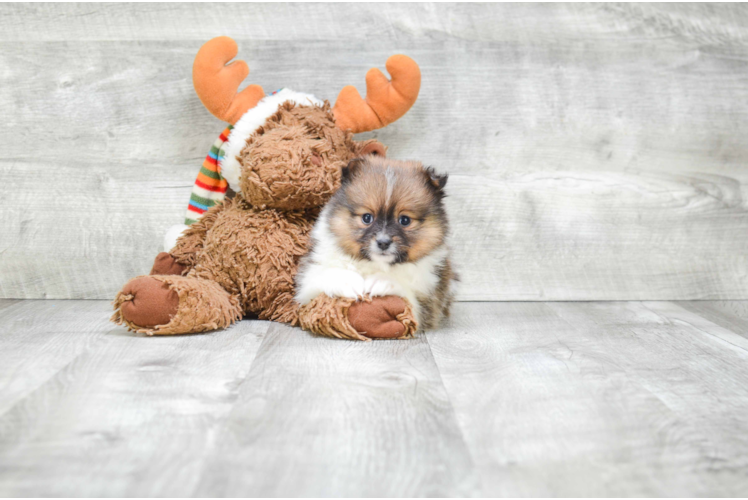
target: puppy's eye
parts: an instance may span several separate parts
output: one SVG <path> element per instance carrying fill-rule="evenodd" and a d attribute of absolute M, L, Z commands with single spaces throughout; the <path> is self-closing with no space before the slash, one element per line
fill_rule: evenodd
<path fill-rule="evenodd" d="M 367 225 L 371 224 L 373 222 L 373 218 L 372 214 L 367 213 L 362 215 L 362 222 Z"/>
<path fill-rule="evenodd" d="M 400 225 L 404 226 L 408 226 L 411 222 L 411 218 L 409 216 L 405 215 L 401 215 L 399 218 L 399 221 Z"/>

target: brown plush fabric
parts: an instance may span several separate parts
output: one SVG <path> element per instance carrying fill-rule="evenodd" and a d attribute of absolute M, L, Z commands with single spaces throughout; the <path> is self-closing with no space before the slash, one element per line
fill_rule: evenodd
<path fill-rule="evenodd" d="M 301 308 L 299 314 L 301 327 L 306 330 L 318 335 L 346 339 L 369 341 L 370 339 L 358 333 L 348 320 L 348 310 L 355 300 L 347 298 L 332 298 L 324 294 L 320 295 Z"/>
<path fill-rule="evenodd" d="M 338 338 L 369 341 L 373 338 L 409 338 L 413 336 L 417 327 L 410 304 L 404 299 L 392 296 L 384 297 L 365 297 L 362 301 L 346 298 L 332 298 L 324 294 L 319 295 L 299 311 L 301 327 L 318 335 Z"/>
<path fill-rule="evenodd" d="M 225 203 L 218 203 L 208 211 L 197 221 L 188 227 L 178 239 L 174 248 L 169 252 L 175 259 L 179 263 L 191 268 L 196 265 L 199 253 L 203 250 L 204 241 L 208 232 L 215 222 L 219 214 L 224 210 Z"/>
<path fill-rule="evenodd" d="M 150 335 L 159 334 L 175 334 L 203 332 L 226 327 L 242 317 L 239 301 L 214 282 L 193 277 L 173 276 L 144 276 L 130 280 L 114 300 L 115 312 L 111 319 L 118 324 L 125 325 L 131 330 Z M 160 300 L 170 309 L 168 316 L 156 316 L 153 312 L 157 307 Z M 137 299 L 143 290 L 150 291 L 148 303 Z M 151 312 L 149 319 L 144 322 L 141 318 Z M 177 298 L 177 306 L 174 308 L 174 294 Z M 135 293 L 125 293 L 134 289 Z"/>
<path fill-rule="evenodd" d="M 343 131 L 335 126 L 329 103 L 325 102 L 324 106 L 296 106 L 288 102 L 279 107 L 278 111 L 248 140 L 240 155 L 240 162 L 243 168 L 240 182 L 243 194 L 258 208 L 268 207 L 283 210 L 295 210 L 323 205 L 340 185 L 340 173 L 344 165 L 358 153 L 351 134 Z"/>
<path fill-rule="evenodd" d="M 201 332 L 225 327 L 244 315 L 296 325 L 300 323 L 299 306 L 294 300 L 294 280 L 301 257 L 309 251 L 310 232 L 322 206 L 339 187 L 342 166 L 362 153 L 384 154 L 386 148 L 374 140 L 354 142 L 351 134 L 336 127 L 329 103 L 319 106 L 296 106 L 286 102 L 266 123 L 249 138 L 239 157 L 242 168 L 240 178 L 241 192 L 210 209 L 180 237 L 168 256 L 159 256 L 153 271 L 169 271 L 146 278 L 168 284 L 168 290 L 160 286 L 148 309 L 124 288 L 117 296 L 112 320 L 131 329 L 149 334 L 172 334 Z M 365 340 L 349 323 L 346 314 L 350 303 L 345 299 L 329 299 L 319 298 L 320 311 L 309 311 L 304 328 L 323 335 Z M 411 336 L 416 327 L 408 317 L 409 306 L 395 318 L 405 326 L 395 329 L 391 309 L 381 307 L 377 310 L 364 308 L 358 317 L 372 336 Z M 138 286 L 151 290 L 153 282 L 138 282 Z M 388 323 L 380 328 L 373 324 L 378 319 Z M 183 276 L 172 274 L 182 266 Z M 165 311 L 156 311 L 159 299 Z M 173 293 L 179 298 L 176 306 Z"/>
<path fill-rule="evenodd" d="M 130 280 L 123 288 L 115 300 L 124 321 L 129 324 L 136 324 L 145 328 L 151 328 L 169 323 L 178 310 L 179 300 L 177 293 L 169 288 L 168 284 L 148 276 L 142 276 Z"/>
<path fill-rule="evenodd" d="M 160 252 L 157 256 L 154 262 L 150 275 L 184 275 L 189 270 L 188 266 L 181 264 L 172 256 L 166 252 Z"/>
<path fill-rule="evenodd" d="M 340 186 L 340 170 L 351 159 L 364 152 L 385 152 L 386 148 L 375 140 L 353 142 L 351 133 L 345 133 L 336 127 L 329 104 L 301 107 L 286 103 L 259 129 L 249 139 L 240 156 L 242 171 L 240 182 L 242 189 L 234 198 L 211 208 L 179 238 L 176 246 L 170 253 L 179 263 L 193 267 L 187 275 L 215 282 L 238 299 L 245 314 L 252 314 L 262 319 L 298 325 L 298 304 L 294 302 L 294 280 L 300 259 L 309 250 L 311 230 L 321 207 Z"/>
<path fill-rule="evenodd" d="M 245 313 L 252 313 L 263 319 L 285 322 L 295 325 L 298 321 L 298 305 L 293 301 L 294 291 L 294 280 L 300 258 L 308 251 L 311 232 L 317 211 L 281 211 L 273 209 L 260 210 L 249 205 L 239 193 L 233 200 L 226 202 L 207 235 L 195 267 L 188 275 L 216 282 L 232 295 L 238 297 Z"/>
<path fill-rule="evenodd" d="M 385 297 L 377 297 L 370 300 L 357 302 L 351 305 L 348 312 L 348 320 L 355 330 L 368 338 L 403 338 L 410 337 L 417 328 L 417 324 L 414 320 L 410 306 L 405 299 L 395 296 L 387 296 Z"/>

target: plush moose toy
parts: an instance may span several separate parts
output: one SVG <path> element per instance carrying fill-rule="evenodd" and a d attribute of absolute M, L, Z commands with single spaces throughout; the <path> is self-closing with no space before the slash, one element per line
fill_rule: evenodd
<path fill-rule="evenodd" d="M 342 168 L 352 159 L 368 154 L 385 155 L 386 148 L 375 140 L 355 141 L 352 134 L 381 128 L 403 116 L 414 103 L 420 89 L 420 70 L 415 62 L 402 54 L 390 57 L 385 65 L 392 78 L 391 82 L 376 68 L 366 74 L 367 92 L 365 101 L 351 85 L 342 89 L 334 106 L 313 96 L 284 89 L 266 97 L 261 87 L 252 84 L 237 94 L 237 89 L 250 71 L 243 61 L 228 62 L 237 55 L 238 47 L 232 38 L 220 37 L 208 41 L 196 54 L 193 69 L 193 84 L 203 104 L 215 116 L 230 123 L 210 152 L 196 182 L 187 217 L 189 224 L 171 249 L 158 255 L 150 274 L 129 280 L 115 298 L 113 321 L 145 334 L 179 334 L 203 332 L 226 327 L 246 315 L 296 325 L 321 335 L 362 340 L 379 337 L 396 338 L 411 337 L 417 327 L 409 304 L 398 296 L 366 297 L 358 301 L 321 295 L 302 308 L 294 300 L 294 280 L 300 258 L 308 251 L 311 239 L 310 233 L 319 211 L 339 186 Z M 225 196 L 226 191 L 236 193 L 232 200 Z"/>

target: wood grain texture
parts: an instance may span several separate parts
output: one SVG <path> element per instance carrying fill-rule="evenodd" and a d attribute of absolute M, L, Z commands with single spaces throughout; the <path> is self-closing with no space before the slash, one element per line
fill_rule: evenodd
<path fill-rule="evenodd" d="M 404 38 L 415 35 L 435 36 L 440 33 L 464 39 L 499 42 L 526 39 L 528 30 L 535 32 L 537 41 L 578 40 L 582 37 L 601 39 L 609 38 L 611 34 L 598 24 L 601 19 L 615 21 L 616 36 L 626 37 L 631 31 L 643 37 L 666 31 L 714 45 L 746 41 L 743 37 L 745 7 L 738 5 L 690 4 L 673 7 L 654 4 L 571 5 L 567 4 L 488 5 L 456 3 L 405 5 L 397 3 L 365 3 L 355 6 L 332 3 L 235 6 L 227 3 L 201 4 L 188 7 L 166 3 L 154 3 L 147 5 L 103 4 L 63 6 L 53 5 L 19 5 L 0 11 L 0 41 L 27 41 L 30 29 L 40 41 L 94 40 L 155 40 L 172 39 L 204 41 L 220 31 L 230 36 L 256 40 L 369 40 L 374 35 Z"/>
<path fill-rule="evenodd" d="M 705 335 L 709 335 L 724 342 L 734 349 L 742 349 L 748 351 L 748 336 L 745 331 L 745 321 L 741 324 L 737 321 L 728 322 L 723 320 L 724 315 L 717 315 L 708 310 L 703 313 L 696 309 L 689 306 L 689 302 L 645 302 L 646 307 L 668 319 L 671 323 L 676 324 L 684 323 Z"/>
<path fill-rule="evenodd" d="M 718 326 L 689 315 L 682 308 L 670 303 L 613 302 L 609 303 L 501 303 L 457 304 L 453 326 L 426 335 L 483 483 L 483 494 L 493 496 L 738 496 L 748 487 L 745 474 L 748 427 L 740 416 L 748 409 L 748 351 L 721 340 Z"/>
<path fill-rule="evenodd" d="M 96 346 L 103 338 L 102 332 L 112 329 L 102 303 L 97 301 L 81 302 L 76 301 L 48 303 L 30 300 L 23 301 L 1 300 L 0 305 L 0 349 L 2 353 L 0 365 L 0 416 L 45 383 L 84 352 Z"/>
<path fill-rule="evenodd" d="M 106 324 L 110 306 L 106 301 L 0 301 L 0 496 L 189 496 L 740 496 L 748 487 L 748 422 L 748 348 L 744 337 L 686 308 L 689 304 L 668 302 L 512 303 L 457 303 L 450 325 L 406 341 L 357 342 L 315 338 L 299 330 L 261 321 L 241 321 L 227 330 L 201 335 L 147 338 Z"/>
<path fill-rule="evenodd" d="M 112 307 L 106 302 L 86 302 L 34 301 L 3 311 L 2 328 L 10 327 L 9 340 L 24 347 L 0 351 L 3 412 L 0 416 L 0 496 L 185 496 L 193 492 L 206 450 L 211 445 L 213 433 L 232 405 L 269 323 L 248 321 L 216 334 L 173 337 L 148 337 L 129 333 L 120 327 L 104 326 Z M 29 380 L 42 382 L 19 398 L 16 381 L 22 372 Z M 12 398 L 6 405 L 6 394 Z"/>
<path fill-rule="evenodd" d="M 747 339 L 748 339 L 748 304 L 744 301 L 685 301 L 678 303 L 681 307 L 690 311 Z"/>
<path fill-rule="evenodd" d="M 425 337 L 404 341 L 382 341 L 366 343 L 315 338 L 296 329 L 278 325 L 269 332 L 242 388 L 241 394 L 205 463 L 205 470 L 196 494 L 200 496 L 279 496 L 348 497 L 470 496 L 479 494 L 477 476 Z"/>
<path fill-rule="evenodd" d="M 0 311 L 11 307 L 14 306 L 19 303 L 22 303 L 22 300 L 18 299 L 0 299 Z"/>
<path fill-rule="evenodd" d="M 0 226 L 5 235 L 1 243 L 3 257 L 0 261 L 0 291 L 3 296 L 32 296 L 45 298 L 90 297 L 107 298 L 130 278 L 149 272 L 167 229 L 177 222 L 175 214 L 188 196 L 196 174 L 192 170 L 166 164 L 121 163 L 115 168 L 105 165 L 92 165 L 50 169 L 49 165 L 37 162 L 8 164 L 0 162 L 0 172 L 14 179 L 15 189 L 7 195 Z M 75 196 L 61 193 L 61 186 L 75 186 Z"/>
<path fill-rule="evenodd" d="M 389 145 L 391 157 L 417 158 L 451 174 L 448 190 L 456 261 L 465 285 L 457 297 L 467 300 L 748 299 L 748 216 L 744 194 L 748 183 L 748 6 L 737 4 L 555 4 L 551 5 L 433 4 L 90 5 L 6 4 L 0 6 L 0 105 L 9 111 L 0 124 L 0 136 L 6 139 L 0 158 L 0 181 L 6 188 L 0 224 L 0 298 L 111 298 L 127 278 L 148 271 L 165 229 L 181 220 L 198 166 L 222 126 L 203 109 L 189 82 L 193 56 L 202 42 L 220 33 L 235 37 L 252 71 L 249 79 L 269 91 L 285 86 L 333 100 L 342 86 L 352 83 L 363 91 L 365 70 L 402 51 L 420 63 L 424 79 L 419 101 L 402 120 L 370 135 Z"/>

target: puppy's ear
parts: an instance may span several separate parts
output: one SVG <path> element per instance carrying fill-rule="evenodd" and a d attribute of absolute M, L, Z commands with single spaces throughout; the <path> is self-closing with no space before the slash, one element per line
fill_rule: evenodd
<path fill-rule="evenodd" d="M 360 169 L 364 162 L 364 158 L 353 158 L 347 165 L 342 168 L 341 177 L 342 183 L 348 183 L 352 178 L 356 172 Z"/>
<path fill-rule="evenodd" d="M 431 184 L 438 190 L 442 190 L 445 186 L 447 182 L 448 178 L 448 174 L 442 174 L 444 175 L 439 174 L 431 167 L 427 167 L 426 172 L 429 178 Z"/>

